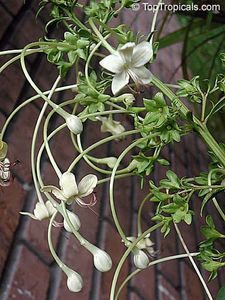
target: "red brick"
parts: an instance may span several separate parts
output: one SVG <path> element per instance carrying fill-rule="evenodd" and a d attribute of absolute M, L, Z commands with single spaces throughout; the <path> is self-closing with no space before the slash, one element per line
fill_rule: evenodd
<path fill-rule="evenodd" d="M 179 294 L 162 276 L 159 276 L 159 283 L 158 288 L 160 295 L 159 299 L 160 298 L 162 300 L 181 300 L 181 298 Z M 196 298 L 191 298 L 194 299 Z"/>
<path fill-rule="evenodd" d="M 0 23 L 0 38 L 2 37 L 5 31 L 11 22 L 12 20 L 12 18 L 8 12 L 1 6 L 0 7 L 0 16 L 1 14 Z"/>
<path fill-rule="evenodd" d="M 24 1 L 22 0 L 16 0 L 18 1 L 10 0 L 2 0 L 2 2 L 8 9 L 13 15 L 16 15 L 17 13 L 24 4 Z"/>
<path fill-rule="evenodd" d="M 17 299 L 19 300 L 42 299 L 44 299 L 48 288 L 49 272 L 48 267 L 42 264 L 36 256 L 27 249 L 28 248 L 23 247 L 21 254 L 20 261 L 15 274 L 12 285 L 9 295 L 9 300 Z"/>
<path fill-rule="evenodd" d="M 26 193 L 18 183 L 15 179 L 13 183 L 10 187 L 1 188 L 0 193 L 0 216 L 1 214 L 0 223 L 0 246 L 1 244 L 0 251 L 0 274 L 3 268 L 6 258 L 12 242 L 14 233 L 18 224 L 20 216 L 19 212 L 21 211 Z"/>

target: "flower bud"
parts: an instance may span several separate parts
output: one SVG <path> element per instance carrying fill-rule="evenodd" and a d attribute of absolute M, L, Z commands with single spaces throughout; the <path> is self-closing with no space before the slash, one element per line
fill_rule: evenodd
<path fill-rule="evenodd" d="M 98 158 L 96 161 L 97 163 L 102 164 L 107 164 L 108 167 L 112 169 L 113 169 L 116 163 L 117 159 L 116 157 L 107 157 L 103 158 Z"/>
<path fill-rule="evenodd" d="M 6 157 L 8 149 L 8 145 L 0 139 L 0 161 L 4 159 Z"/>
<path fill-rule="evenodd" d="M 66 118 L 66 122 L 67 126 L 71 132 L 73 132 L 75 134 L 80 134 L 83 130 L 83 125 L 81 121 L 77 116 L 69 114 Z"/>
<path fill-rule="evenodd" d="M 149 259 L 145 252 L 141 250 L 140 250 L 137 248 L 136 247 L 133 251 L 134 257 L 134 265 L 139 269 L 144 269 L 148 267 L 149 263 Z"/>
<path fill-rule="evenodd" d="M 108 117 L 110 118 L 103 117 L 99 117 L 102 123 L 101 130 L 103 132 L 109 132 L 113 135 L 115 135 L 123 133 L 125 130 L 125 128 L 121 125 L 119 121 L 114 121 L 112 118 Z"/>
<path fill-rule="evenodd" d="M 20 212 L 20 214 L 29 216 L 34 219 L 39 221 L 50 218 L 56 211 L 56 208 L 52 205 L 50 201 L 49 200 L 45 203 L 37 202 L 35 206 L 34 213 L 35 214 L 33 214 L 26 212 Z"/>
<path fill-rule="evenodd" d="M 128 166 L 127 168 L 130 172 L 131 171 L 138 167 L 138 166 L 140 163 L 136 160 L 134 158 Z"/>
<path fill-rule="evenodd" d="M 110 270 L 112 266 L 112 261 L 109 255 L 104 251 L 96 247 L 95 251 L 92 253 L 94 257 L 94 264 L 96 268 L 97 269 L 101 272 L 106 272 Z"/>
<path fill-rule="evenodd" d="M 132 105 L 135 100 L 135 99 L 134 95 L 129 93 L 126 93 L 121 95 L 117 97 L 116 96 L 116 101 L 121 102 L 123 102 L 128 105 Z"/>
<path fill-rule="evenodd" d="M 72 270 L 70 270 L 69 274 L 66 276 L 68 277 L 67 280 L 67 285 L 68 289 L 72 292 L 80 292 L 82 289 L 83 285 L 83 281 L 81 276 L 76 272 Z"/>
<path fill-rule="evenodd" d="M 73 225 L 75 230 L 78 231 L 81 225 L 79 218 L 76 214 L 68 210 L 67 209 L 67 213 L 70 220 Z M 64 227 L 66 231 L 71 232 L 73 231 L 71 229 L 65 218 L 64 219 Z"/>

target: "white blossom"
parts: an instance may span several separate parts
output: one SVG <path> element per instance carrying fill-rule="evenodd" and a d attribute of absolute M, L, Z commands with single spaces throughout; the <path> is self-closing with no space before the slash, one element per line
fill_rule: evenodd
<path fill-rule="evenodd" d="M 125 130 L 124 126 L 119 123 L 121 122 L 113 120 L 110 116 L 109 118 L 103 117 L 98 117 L 98 119 L 102 122 L 101 129 L 102 132 L 109 132 L 113 135 L 117 135 L 123 133 Z"/>
<path fill-rule="evenodd" d="M 37 202 L 35 206 L 34 212 L 33 214 L 26 212 L 20 212 L 21 214 L 29 216 L 34 219 L 42 221 L 41 220 L 50 218 L 56 211 L 56 208 L 54 207 L 53 206 L 49 200 L 45 203 Z"/>
<path fill-rule="evenodd" d="M 82 201 L 82 198 L 87 196 L 91 194 L 96 186 L 98 181 L 96 175 L 91 174 L 87 175 L 80 181 L 78 185 L 77 185 L 75 177 L 73 173 L 69 172 L 64 172 L 66 173 L 63 173 L 59 181 L 60 189 L 54 186 L 44 186 L 41 191 L 47 192 L 51 192 L 60 200 L 64 201 L 68 204 L 70 204 L 75 200 L 79 205 L 83 206 L 87 205 L 86 203 Z"/>
<path fill-rule="evenodd" d="M 118 93 L 121 89 L 129 83 L 130 76 L 136 85 L 151 83 L 152 77 L 152 73 L 146 68 L 144 66 L 151 58 L 153 54 L 152 45 L 145 41 L 144 41 L 137 45 L 132 42 L 128 42 L 119 49 L 116 54 L 111 54 L 106 57 L 100 61 L 100 65 L 104 68 L 115 74 L 112 81 L 112 91 L 114 95 Z"/>
<path fill-rule="evenodd" d="M 150 255 L 153 256 L 154 256 L 155 252 L 153 246 L 154 244 L 149 237 L 150 237 L 150 234 L 147 235 L 141 240 L 136 244 L 136 247 L 141 250 L 147 250 Z M 127 237 L 127 240 L 131 242 L 134 242 L 136 239 L 136 237 L 132 236 L 131 237 Z"/>

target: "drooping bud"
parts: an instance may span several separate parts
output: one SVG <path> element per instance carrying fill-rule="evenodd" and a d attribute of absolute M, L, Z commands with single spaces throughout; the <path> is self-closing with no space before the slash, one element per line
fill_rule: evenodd
<path fill-rule="evenodd" d="M 140 250 L 137 248 L 136 247 L 133 251 L 134 257 L 134 265 L 139 269 L 144 269 L 148 267 L 149 263 L 149 259 L 145 252 L 141 250 Z"/>
<path fill-rule="evenodd" d="M 104 251 L 96 247 L 97 249 L 92 253 L 94 257 L 94 264 L 96 268 L 97 269 L 101 272 L 106 272 L 110 270 L 112 266 L 112 261 L 109 255 Z"/>
<path fill-rule="evenodd" d="M 97 269 L 101 272 L 106 272 L 110 270 L 112 266 L 112 261 L 109 255 L 103 250 L 102 250 L 89 242 L 87 240 L 83 239 L 83 243 L 82 244 L 88 251 L 92 253 L 94 260 L 94 264 L 96 268 Z"/>
<path fill-rule="evenodd" d="M 83 125 L 81 121 L 78 117 L 74 115 L 68 114 L 68 116 L 66 118 L 66 122 L 67 126 L 71 132 L 73 132 L 75 134 L 80 134 L 83 130 Z"/>
<path fill-rule="evenodd" d="M 67 209 L 67 213 L 70 220 L 73 225 L 75 230 L 78 231 L 81 225 L 79 217 L 74 213 L 68 210 Z M 73 231 L 71 229 L 65 218 L 64 219 L 64 227 L 66 231 L 71 232 Z"/>
<path fill-rule="evenodd" d="M 67 285 L 68 289 L 72 292 L 80 292 L 82 290 L 83 286 L 83 281 L 81 276 L 76 272 L 70 269 L 69 273 L 67 270 Z"/>
<path fill-rule="evenodd" d="M 113 169 L 116 163 L 117 159 L 116 157 L 107 157 L 105 158 L 98 158 L 96 161 L 97 163 L 102 164 L 106 164 L 109 168 Z"/>

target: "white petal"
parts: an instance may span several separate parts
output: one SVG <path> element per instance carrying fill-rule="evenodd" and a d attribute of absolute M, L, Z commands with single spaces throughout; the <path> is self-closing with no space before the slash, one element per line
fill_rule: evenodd
<path fill-rule="evenodd" d="M 135 67 L 140 67 L 144 65 L 149 61 L 153 54 L 153 51 L 152 46 L 149 42 L 145 42 L 145 41 L 137 45 L 134 49 L 132 59 L 132 66 Z"/>
<path fill-rule="evenodd" d="M 131 62 L 134 48 L 135 47 L 135 43 L 130 42 L 128 43 L 127 43 L 121 47 L 118 51 L 121 57 L 125 63 L 127 63 Z"/>
<path fill-rule="evenodd" d="M 79 182 L 78 186 L 79 194 L 80 197 L 84 197 L 92 193 L 94 188 L 96 187 L 98 180 L 96 175 L 90 174 L 86 176 Z"/>
<path fill-rule="evenodd" d="M 40 190 L 43 192 L 49 192 L 53 193 L 56 197 L 57 198 L 60 200 L 66 201 L 67 199 L 63 194 L 61 190 L 54 186 L 48 185 L 50 186 L 45 186 Z"/>
<path fill-rule="evenodd" d="M 127 85 L 129 81 L 129 77 L 128 73 L 124 71 L 125 72 L 120 73 L 115 75 L 112 81 L 112 91 L 114 95 L 118 93 L 123 87 Z"/>
<path fill-rule="evenodd" d="M 42 220 L 48 218 L 49 218 L 49 213 L 45 205 L 45 204 L 38 202 L 35 207 L 34 211 L 34 215 L 38 220 Z"/>
<path fill-rule="evenodd" d="M 30 213 L 26 212 L 20 212 L 20 214 L 31 217 L 33 219 L 37 220 L 37 217 Z"/>
<path fill-rule="evenodd" d="M 56 209 L 49 200 L 47 201 L 46 201 L 45 205 L 48 211 L 50 217 L 51 216 L 56 212 Z"/>
<path fill-rule="evenodd" d="M 69 172 L 64 172 L 60 179 L 60 186 L 62 190 L 63 195 L 68 199 L 72 197 L 72 196 L 76 196 L 78 194 L 78 190 L 75 177 L 73 173 Z"/>
<path fill-rule="evenodd" d="M 139 67 L 137 68 L 133 68 L 129 70 L 131 71 L 135 74 L 138 79 L 139 82 L 140 80 L 140 83 L 147 84 L 151 82 L 153 77 L 152 73 L 146 68 L 144 67 Z"/>
<path fill-rule="evenodd" d="M 122 72 L 124 64 L 124 63 L 119 55 L 109 55 L 100 61 L 100 65 L 104 68 L 114 73 L 118 73 Z"/>

